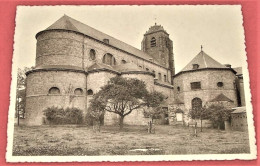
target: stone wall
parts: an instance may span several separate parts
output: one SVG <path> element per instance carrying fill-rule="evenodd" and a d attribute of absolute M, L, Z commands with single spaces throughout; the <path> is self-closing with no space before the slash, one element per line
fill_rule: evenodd
<path fill-rule="evenodd" d="M 189 72 L 178 75 L 174 78 L 174 90 L 176 98 L 178 98 L 184 101 L 186 109 L 191 109 L 191 101 L 196 97 L 201 98 L 203 102 L 203 106 L 205 104 L 216 97 L 220 94 L 222 93 L 230 99 L 234 101 L 234 106 L 237 106 L 237 96 L 235 86 L 235 75 L 232 71 L 228 70 L 202 70 L 204 71 L 199 71 Z M 191 88 L 190 82 L 201 82 L 201 89 L 193 90 Z M 223 82 L 223 87 L 218 87 L 217 84 L 219 82 Z M 179 92 L 177 87 L 179 87 L 180 91 Z"/>
<path fill-rule="evenodd" d="M 247 117 L 246 113 L 232 113 L 231 116 L 231 126 L 232 130 L 245 131 L 247 131 L 248 130 Z"/>
<path fill-rule="evenodd" d="M 26 122 L 27 125 L 41 125 L 43 121 L 43 110 L 49 107 L 55 106 L 60 107 L 77 107 L 85 112 L 86 88 L 86 77 L 84 73 L 75 72 L 67 71 L 36 71 L 32 73 L 30 73 L 27 77 L 26 100 L 26 106 L 25 110 Z M 60 94 L 49 94 L 49 88 L 56 87 L 60 89 Z M 81 88 L 83 91 L 82 95 L 77 95 L 73 93 L 76 88 Z"/>

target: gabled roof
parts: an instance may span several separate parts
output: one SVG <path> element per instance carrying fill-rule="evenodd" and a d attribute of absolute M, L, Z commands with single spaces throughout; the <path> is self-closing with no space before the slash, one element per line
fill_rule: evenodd
<path fill-rule="evenodd" d="M 220 94 L 209 102 L 218 102 L 225 101 L 230 102 L 234 102 L 234 101 L 228 98 L 228 97 L 221 93 L 222 94 Z"/>
<path fill-rule="evenodd" d="M 74 19 L 66 15 L 64 15 L 58 20 L 46 29 L 44 30 L 68 30 L 78 32 L 82 34 L 86 35 L 99 41 L 104 42 L 103 40 L 106 39 L 110 40 L 109 41 L 109 45 L 110 45 L 117 48 L 127 52 L 145 60 L 150 61 L 153 59 L 153 63 L 154 63 L 161 66 L 158 62 L 149 55 L 146 53 L 130 45 L 125 43 L 106 34 L 93 28 Z M 35 36 L 37 37 L 40 32 Z"/>
<path fill-rule="evenodd" d="M 181 71 L 181 72 L 186 71 L 195 70 L 197 69 L 193 69 L 193 64 L 197 64 L 199 65 L 198 69 L 207 68 L 220 68 L 229 69 L 224 65 L 223 65 L 212 58 L 203 51 L 201 51 L 198 55 L 193 58 Z"/>

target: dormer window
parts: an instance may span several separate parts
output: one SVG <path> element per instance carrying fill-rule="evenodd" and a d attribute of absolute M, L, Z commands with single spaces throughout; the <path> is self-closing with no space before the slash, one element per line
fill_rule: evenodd
<path fill-rule="evenodd" d="M 198 69 L 199 68 L 199 64 L 193 64 L 193 69 Z"/>
<path fill-rule="evenodd" d="M 103 39 L 103 42 L 107 44 L 109 44 L 109 39 Z"/>
<path fill-rule="evenodd" d="M 155 47 L 156 45 L 156 41 L 155 37 L 152 37 L 151 42 L 151 47 Z"/>

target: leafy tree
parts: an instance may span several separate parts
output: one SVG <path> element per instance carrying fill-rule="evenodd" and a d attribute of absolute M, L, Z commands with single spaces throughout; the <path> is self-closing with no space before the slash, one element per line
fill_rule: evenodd
<path fill-rule="evenodd" d="M 189 113 L 189 117 L 191 117 L 193 119 L 199 119 L 201 124 L 201 132 L 202 130 L 202 124 L 203 120 L 205 120 L 209 118 L 210 111 L 209 113 L 208 110 L 207 111 L 206 106 L 202 106 L 204 107 L 195 107 L 195 108 L 190 110 Z"/>
<path fill-rule="evenodd" d="M 208 117 L 213 123 L 217 124 L 218 128 L 219 130 L 222 123 L 230 118 L 232 110 L 228 108 L 225 108 L 223 105 L 219 104 L 213 105 L 215 104 L 208 106 L 207 111 L 208 111 L 208 115 L 209 115 Z"/>
<path fill-rule="evenodd" d="M 19 124 L 19 119 L 21 114 L 24 119 L 25 103 L 26 93 L 26 74 L 24 74 L 28 71 L 33 69 L 35 67 L 26 67 L 22 69 L 20 68 L 18 68 L 17 76 L 17 80 L 16 97 L 16 110 L 15 117 L 19 118 L 18 119 L 18 126 Z"/>
<path fill-rule="evenodd" d="M 119 125 L 121 130 L 123 126 L 124 117 L 128 115 L 133 111 L 146 106 L 150 107 L 154 107 L 158 106 L 161 102 L 161 98 L 158 92 L 153 92 L 149 93 L 146 88 L 146 86 L 144 82 L 140 80 L 131 78 L 125 78 L 117 76 L 118 77 L 111 78 L 107 85 L 103 86 L 99 92 L 94 95 L 90 105 L 92 111 L 98 112 L 102 111 L 106 111 L 114 113 L 120 115 Z"/>

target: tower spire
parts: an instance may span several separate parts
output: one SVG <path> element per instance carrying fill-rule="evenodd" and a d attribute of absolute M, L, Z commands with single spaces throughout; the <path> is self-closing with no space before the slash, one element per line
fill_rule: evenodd
<path fill-rule="evenodd" d="M 201 53 L 203 50 L 203 46 L 201 44 Z"/>

